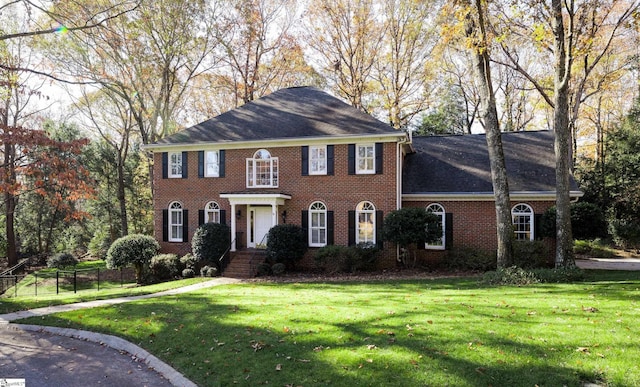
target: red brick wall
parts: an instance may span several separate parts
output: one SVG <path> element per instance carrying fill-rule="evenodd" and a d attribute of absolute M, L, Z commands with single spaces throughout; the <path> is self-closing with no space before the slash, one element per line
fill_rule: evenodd
<path fill-rule="evenodd" d="M 162 152 L 154 153 L 154 215 L 155 237 L 160 242 L 162 251 L 183 254 L 190 251 L 190 240 L 198 225 L 198 210 L 203 209 L 207 202 L 214 200 L 226 211 L 227 223 L 230 225 L 231 207 L 227 199 L 221 199 L 219 194 L 234 192 L 283 193 L 291 196 L 279 210 L 278 222 L 282 222 L 281 211 L 287 210 L 287 223 L 301 224 L 301 210 L 308 210 L 310 204 L 315 201 L 322 201 L 330 211 L 334 211 L 334 228 L 335 244 L 348 245 L 348 211 L 355 210 L 358 203 L 365 200 L 373 203 L 377 210 L 382 210 L 385 215 L 396 208 L 396 143 L 384 143 L 383 153 L 384 157 L 383 173 L 375 175 L 348 175 L 347 144 L 335 145 L 334 152 L 334 176 L 301 176 L 301 147 L 266 147 L 273 157 L 279 157 L 279 188 L 259 189 L 250 189 L 246 187 L 246 159 L 251 158 L 258 148 L 244 149 L 229 149 L 225 151 L 225 178 L 198 178 L 198 155 L 196 151 L 188 152 L 188 179 L 174 178 L 162 180 Z M 189 241 L 181 243 L 162 242 L 162 210 L 167 208 L 172 201 L 180 201 L 185 209 L 189 210 Z M 389 245 L 392 249 L 383 253 L 382 266 L 386 267 L 395 264 L 395 247 Z M 237 231 L 243 231 L 246 239 L 246 206 L 239 206 L 243 215 L 237 222 Z M 311 258 L 304 261 L 311 263 Z"/>

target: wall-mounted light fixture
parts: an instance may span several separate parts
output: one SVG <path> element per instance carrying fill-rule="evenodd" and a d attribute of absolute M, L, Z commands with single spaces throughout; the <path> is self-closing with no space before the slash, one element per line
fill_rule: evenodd
<path fill-rule="evenodd" d="M 239 208 L 236 213 L 236 219 L 240 219 L 241 217 L 241 211 Z"/>
<path fill-rule="evenodd" d="M 282 219 L 283 223 L 286 223 L 287 212 L 285 209 L 282 213 Z"/>

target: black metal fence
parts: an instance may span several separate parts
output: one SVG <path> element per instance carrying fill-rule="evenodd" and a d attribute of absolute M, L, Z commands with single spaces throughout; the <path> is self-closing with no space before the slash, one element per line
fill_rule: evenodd
<path fill-rule="evenodd" d="M 83 290 L 92 290 L 97 291 L 112 288 L 123 287 L 124 285 L 135 281 L 135 272 L 131 269 L 114 270 L 108 269 L 92 268 L 94 269 L 58 270 L 54 272 L 35 272 L 28 276 L 23 274 L 19 275 L 8 275 L 0 276 L 0 291 L 10 296 L 36 296 L 46 294 L 57 294 L 65 292 L 77 292 Z"/>

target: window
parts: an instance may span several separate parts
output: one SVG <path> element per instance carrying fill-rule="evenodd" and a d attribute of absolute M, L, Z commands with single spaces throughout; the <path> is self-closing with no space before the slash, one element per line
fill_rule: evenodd
<path fill-rule="evenodd" d="M 375 238 L 376 232 L 375 227 L 376 223 L 375 216 L 375 208 L 373 204 L 365 201 L 358 204 L 356 208 L 356 244 L 367 243 L 375 244 L 376 242 Z"/>
<path fill-rule="evenodd" d="M 327 146 L 309 146 L 309 175 L 323 175 L 327 174 Z"/>
<path fill-rule="evenodd" d="M 514 228 L 515 236 L 515 240 L 533 240 L 534 237 L 533 232 L 533 222 L 534 216 L 532 208 L 526 204 L 516 204 L 512 209 L 512 220 Z"/>
<path fill-rule="evenodd" d="M 218 203 L 214 201 L 210 201 L 205 207 L 205 223 L 220 223 L 220 208 Z"/>
<path fill-rule="evenodd" d="M 313 202 L 309 208 L 309 234 L 310 246 L 317 247 L 321 247 L 327 245 L 327 207 L 321 202 Z"/>
<path fill-rule="evenodd" d="M 177 152 L 175 153 L 169 153 L 169 178 L 182 178 L 183 176 L 182 153 Z"/>
<path fill-rule="evenodd" d="M 433 242 L 425 244 L 425 248 L 430 249 L 445 249 L 445 231 L 446 229 L 445 218 L 446 220 L 444 207 L 439 204 L 435 203 L 427 206 L 425 210 L 439 217 L 438 222 L 442 230 L 440 238 Z"/>
<path fill-rule="evenodd" d="M 183 212 L 182 205 L 178 202 L 172 202 L 169 207 L 169 242 L 183 242 Z"/>
<path fill-rule="evenodd" d="M 375 149 L 374 144 L 357 144 L 356 161 L 356 174 L 372 174 L 376 173 L 375 164 Z"/>
<path fill-rule="evenodd" d="M 204 168 L 205 172 L 205 177 L 219 177 L 219 156 L 218 151 L 205 151 L 205 164 Z"/>
<path fill-rule="evenodd" d="M 253 188 L 266 187 L 278 187 L 278 157 L 271 157 L 270 153 L 266 150 L 262 149 L 257 151 L 251 159 L 247 159 L 247 187 Z"/>

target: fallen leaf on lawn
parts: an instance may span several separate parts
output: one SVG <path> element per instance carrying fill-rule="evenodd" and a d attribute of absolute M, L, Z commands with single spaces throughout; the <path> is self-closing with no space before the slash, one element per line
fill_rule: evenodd
<path fill-rule="evenodd" d="M 593 313 L 598 312 L 598 309 L 594 307 L 584 307 L 583 305 L 582 309 L 583 311 Z"/>
<path fill-rule="evenodd" d="M 282 366 L 281 364 L 277 364 L 275 368 L 276 371 L 281 371 L 282 367 Z"/>
<path fill-rule="evenodd" d="M 578 352 L 589 353 L 589 348 L 587 347 L 579 347 L 575 350 Z"/>
<path fill-rule="evenodd" d="M 372 344 L 368 345 L 367 344 L 367 349 L 370 350 L 377 349 L 377 346 Z"/>

